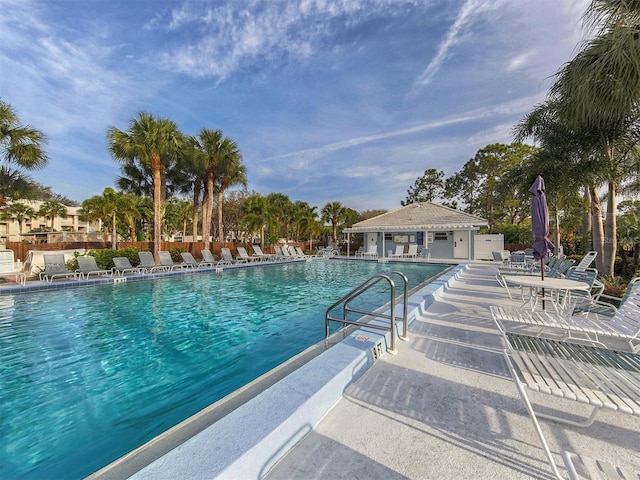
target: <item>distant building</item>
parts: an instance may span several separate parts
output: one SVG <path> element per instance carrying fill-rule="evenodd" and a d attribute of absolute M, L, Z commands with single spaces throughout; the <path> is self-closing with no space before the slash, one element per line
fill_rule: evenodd
<path fill-rule="evenodd" d="M 103 240 L 101 221 L 92 222 L 80 221 L 78 213 L 81 207 L 74 207 L 66 206 L 66 218 L 58 217 L 54 218 L 53 232 L 47 231 L 51 229 L 51 218 L 37 216 L 26 218 L 19 222 L 17 218 L 6 219 L 0 219 L 0 242 L 13 241 L 26 241 L 32 243 L 50 243 L 70 241 L 99 241 Z M 27 205 L 35 211 L 39 210 L 44 201 L 21 200 L 17 202 Z"/>
<path fill-rule="evenodd" d="M 357 223 L 342 231 L 347 234 L 358 233 L 363 234 L 364 240 L 363 244 L 365 251 L 372 245 L 376 245 L 380 257 L 388 256 L 389 252 L 395 251 L 396 245 L 406 245 L 417 244 L 419 252 L 427 248 L 432 259 L 475 259 L 474 244 L 477 231 L 488 226 L 488 220 L 464 212 L 440 205 L 425 202 L 410 204 L 401 208 Z"/>

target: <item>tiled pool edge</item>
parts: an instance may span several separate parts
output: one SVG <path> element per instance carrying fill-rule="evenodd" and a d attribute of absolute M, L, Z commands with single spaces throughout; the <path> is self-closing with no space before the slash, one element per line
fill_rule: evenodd
<path fill-rule="evenodd" d="M 388 345 L 391 337 L 370 329 L 364 328 L 353 333 L 339 344 L 328 350 L 198 434 L 133 475 L 132 479 L 219 478 L 260 478 L 301 439 L 314 428 L 329 410 L 338 402 L 346 388 L 358 379 L 374 362 L 372 349 L 382 338 Z M 451 281 L 457 278 L 467 267 L 464 263 L 452 268 L 427 285 L 410 296 L 409 323 L 434 302 L 436 296 L 447 289 Z"/>

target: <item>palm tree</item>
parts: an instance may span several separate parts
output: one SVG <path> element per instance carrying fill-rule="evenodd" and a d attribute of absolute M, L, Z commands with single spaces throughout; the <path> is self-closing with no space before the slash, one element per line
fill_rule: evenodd
<path fill-rule="evenodd" d="M 23 232 L 23 224 L 25 219 L 36 217 L 37 213 L 34 209 L 27 205 L 17 202 L 19 203 L 13 203 L 3 208 L 3 212 L 0 216 L 3 220 L 10 220 L 14 218 L 18 221 L 19 225 L 19 233 L 22 234 Z"/>
<path fill-rule="evenodd" d="M 210 248 L 212 220 L 216 174 L 222 157 L 223 139 L 221 130 L 214 130 L 203 128 L 195 139 L 194 148 L 199 152 L 201 164 L 205 173 L 204 178 L 204 185 L 202 221 L 202 231 L 205 250 Z"/>
<path fill-rule="evenodd" d="M 7 168 L 3 164 L 0 168 L 0 207 L 4 206 L 8 198 L 9 199 L 27 199 L 34 198 L 37 192 L 33 182 L 29 177 L 19 170 Z"/>
<path fill-rule="evenodd" d="M 218 210 L 218 233 L 220 242 L 225 242 L 223 219 L 223 207 L 224 193 L 229 187 L 239 185 L 246 187 L 247 183 L 246 172 L 246 168 L 242 163 L 242 157 L 237 145 L 232 139 L 225 138 L 222 145 L 222 155 L 218 167 L 218 200 L 217 204 Z"/>
<path fill-rule="evenodd" d="M 67 207 L 61 203 L 56 201 L 45 201 L 40 207 L 37 214 L 43 217 L 50 218 L 51 222 L 51 231 L 54 231 L 55 218 L 67 218 Z"/>
<path fill-rule="evenodd" d="M 93 221 L 101 221 L 103 228 L 103 238 L 106 242 L 110 225 L 113 231 L 112 246 L 115 250 L 116 246 L 115 240 L 116 234 L 116 221 L 117 209 L 114 197 L 115 191 L 110 188 L 104 190 L 103 195 L 97 195 L 89 198 L 83 201 L 79 213 L 80 217 L 84 220 Z"/>
<path fill-rule="evenodd" d="M 333 236 L 333 241 L 337 243 L 337 226 L 344 221 L 345 213 L 345 207 L 338 201 L 336 201 L 327 203 L 322 209 L 321 212 L 321 217 L 322 221 L 326 222 L 330 222 L 332 226 Z"/>
<path fill-rule="evenodd" d="M 623 0 L 593 0 L 585 13 L 586 24 L 598 28 L 598 34 L 586 42 L 576 56 L 559 70 L 549 93 L 549 97 L 563 123 L 584 139 L 583 149 L 589 152 L 588 158 L 597 162 L 600 170 L 606 172 L 601 180 L 608 185 L 607 202 L 607 212 L 604 229 L 602 268 L 605 275 L 613 276 L 617 242 L 616 199 L 618 186 L 628 175 L 638 175 L 637 164 L 637 144 L 640 134 L 640 39 L 638 32 L 640 13 L 640 3 Z"/>
<path fill-rule="evenodd" d="M 261 246 L 264 250 L 265 238 L 265 231 L 268 226 L 273 223 L 273 217 L 269 211 L 269 207 L 265 197 L 258 194 L 255 194 L 248 198 L 244 207 L 246 212 L 244 218 L 244 222 L 252 233 L 256 231 L 260 232 Z"/>
<path fill-rule="evenodd" d="M 27 126 L 20 125 L 20 119 L 10 105 L 0 99 L 0 150 L 3 160 L 8 163 L 14 163 L 23 168 L 30 169 L 35 169 L 40 168 L 46 165 L 48 159 L 43 147 L 46 142 L 46 137 L 42 132 Z"/>
<path fill-rule="evenodd" d="M 184 139 L 177 126 L 173 121 L 154 116 L 144 112 L 139 112 L 138 117 L 131 120 L 128 131 L 122 131 L 110 126 L 108 132 L 109 148 L 112 155 L 115 159 L 126 164 L 132 161 L 137 162 L 141 167 L 151 170 L 154 206 L 153 231 L 153 252 L 157 262 L 162 234 L 163 210 L 166 194 L 166 176 L 167 170 L 176 160 L 184 143 Z"/>
<path fill-rule="evenodd" d="M 298 208 L 296 217 L 297 219 L 297 223 L 301 231 L 307 233 L 309 237 L 309 249 L 313 249 L 313 241 L 314 235 L 319 236 L 322 230 L 321 226 L 318 220 L 317 206 L 309 206 L 306 202 L 296 202 Z"/>

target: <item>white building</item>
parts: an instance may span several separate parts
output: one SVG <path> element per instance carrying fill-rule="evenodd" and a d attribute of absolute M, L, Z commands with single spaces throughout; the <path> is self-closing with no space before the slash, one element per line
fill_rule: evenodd
<path fill-rule="evenodd" d="M 371 245 L 377 245 L 378 256 L 385 257 L 389 251 L 394 251 L 397 245 L 404 245 L 417 244 L 419 250 L 428 248 L 432 259 L 475 259 L 474 247 L 477 231 L 484 227 L 488 227 L 487 220 L 464 212 L 440 205 L 425 202 L 423 203 L 414 203 L 396 210 L 356 223 L 351 227 L 343 230 L 346 234 L 357 233 L 362 233 L 364 238 L 363 249 L 368 250 Z"/>

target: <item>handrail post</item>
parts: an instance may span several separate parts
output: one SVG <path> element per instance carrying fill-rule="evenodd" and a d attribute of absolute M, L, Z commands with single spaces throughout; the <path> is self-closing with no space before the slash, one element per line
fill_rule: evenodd
<path fill-rule="evenodd" d="M 344 328 L 348 325 L 359 325 L 371 328 L 389 331 L 391 336 L 390 341 L 390 345 L 387 351 L 392 354 L 397 354 L 395 346 L 396 342 L 396 284 L 389 276 L 395 274 L 400 276 L 404 282 L 403 297 L 403 330 L 401 335 L 397 335 L 403 340 L 408 340 L 407 310 L 408 308 L 408 279 L 401 271 L 391 271 L 374 275 L 335 302 L 327 309 L 325 317 L 325 334 L 327 339 L 330 335 L 330 321 L 342 322 Z M 349 307 L 349 302 L 383 279 L 389 283 L 390 289 L 390 315 L 374 312 L 365 311 Z M 352 312 L 370 316 L 389 319 L 390 323 L 388 327 L 355 320 L 348 320 L 348 312 Z M 342 303 L 342 319 L 338 318 L 331 318 L 331 312 Z"/>

